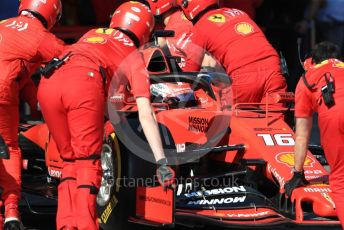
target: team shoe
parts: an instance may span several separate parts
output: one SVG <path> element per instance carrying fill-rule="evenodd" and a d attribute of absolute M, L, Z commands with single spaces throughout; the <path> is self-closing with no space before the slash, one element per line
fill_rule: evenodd
<path fill-rule="evenodd" d="M 23 230 L 25 229 L 21 221 L 17 218 L 6 218 L 5 221 L 3 230 Z"/>

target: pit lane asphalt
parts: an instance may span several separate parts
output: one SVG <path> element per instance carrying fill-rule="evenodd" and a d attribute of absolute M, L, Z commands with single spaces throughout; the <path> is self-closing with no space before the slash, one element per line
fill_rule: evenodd
<path fill-rule="evenodd" d="M 26 230 L 54 230 L 56 229 L 55 224 L 55 216 L 53 215 L 41 215 L 27 214 L 23 214 L 22 217 L 23 222 L 26 228 Z M 263 229 L 284 230 L 299 230 L 303 229 L 314 230 L 318 230 L 326 228 L 326 230 L 339 230 L 342 228 L 329 228 L 325 227 L 319 228 L 313 228 L 307 227 L 309 228 L 265 228 Z M 198 230 L 226 230 L 222 228 L 211 227 L 199 228 L 186 228 L 181 226 L 177 226 L 174 230 L 193 230 L 197 229 Z M 132 225 L 134 226 L 130 229 L 141 230 L 153 230 L 158 228 L 149 227 L 145 227 L 137 225 Z M 236 230 L 248 230 L 246 229 L 233 229 Z M 113 229 L 116 230 L 121 230 L 119 229 Z"/>

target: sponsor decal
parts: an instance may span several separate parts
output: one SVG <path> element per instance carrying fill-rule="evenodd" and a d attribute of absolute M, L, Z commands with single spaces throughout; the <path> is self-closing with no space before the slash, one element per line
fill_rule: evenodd
<path fill-rule="evenodd" d="M 209 125 L 210 123 L 208 118 L 195 117 L 191 116 L 188 118 L 189 124 L 188 130 L 194 132 L 200 132 L 204 133 L 208 131 Z"/>
<path fill-rule="evenodd" d="M 161 204 L 166 206 L 170 206 L 172 205 L 171 201 L 158 198 L 154 197 L 146 196 L 144 195 L 140 195 L 139 198 L 139 200 L 147 202 L 149 202 Z"/>
<path fill-rule="evenodd" d="M 107 40 L 105 38 L 101 37 L 88 37 L 90 38 L 86 38 L 85 37 L 84 42 L 90 43 L 94 43 L 92 44 L 97 43 L 102 44 L 106 43 Z"/>
<path fill-rule="evenodd" d="M 192 190 L 193 186 L 193 184 L 191 183 L 186 183 L 184 184 L 178 184 L 177 191 L 177 196 L 179 196 L 184 192 L 188 192 Z"/>
<path fill-rule="evenodd" d="M 28 23 L 24 23 L 21 21 L 14 21 L 11 23 L 6 25 L 5 27 L 8 27 L 12 29 L 18 29 L 16 30 L 20 32 L 25 30 L 27 29 L 29 24 Z"/>
<path fill-rule="evenodd" d="M 134 43 L 129 39 L 125 37 L 123 33 L 118 30 L 115 30 L 115 33 L 113 34 L 113 38 L 117 40 L 127 46 L 134 46 Z"/>
<path fill-rule="evenodd" d="M 241 22 L 235 25 L 235 31 L 240 34 L 242 35 L 246 35 L 250 34 L 254 32 L 254 29 L 252 25 L 246 22 Z"/>
<path fill-rule="evenodd" d="M 63 173 L 59 170 L 55 170 L 50 168 L 49 167 L 48 172 L 51 177 L 57 178 L 61 178 L 62 174 Z"/>
<path fill-rule="evenodd" d="M 177 153 L 185 152 L 186 151 L 186 147 L 185 143 L 183 144 L 176 144 L 176 149 Z"/>
<path fill-rule="evenodd" d="M 227 217 L 234 218 L 253 218 L 262 217 L 270 214 L 270 211 L 262 211 L 264 212 L 252 213 L 241 213 L 227 214 Z"/>
<path fill-rule="evenodd" d="M 246 196 L 243 196 L 239 197 L 233 197 L 227 198 L 215 199 L 205 200 L 207 199 L 194 201 L 189 201 L 187 205 L 192 206 L 208 205 L 225 204 L 239 203 L 243 203 L 246 199 Z"/>
<path fill-rule="evenodd" d="M 123 102 L 124 100 L 124 94 L 116 94 L 110 97 L 110 102 L 114 103 L 119 102 Z"/>
<path fill-rule="evenodd" d="M 216 23 L 225 23 L 226 21 L 226 19 L 224 15 L 222 14 L 215 14 L 208 17 L 209 22 L 210 21 Z"/>
<path fill-rule="evenodd" d="M 200 191 L 189 193 L 184 194 L 184 196 L 190 198 L 207 196 L 218 195 L 224 195 L 234 193 L 242 192 L 246 192 L 246 190 L 244 186 L 240 186 L 238 187 L 230 187 L 215 189 L 203 191 Z"/>
<path fill-rule="evenodd" d="M 271 172 L 272 175 L 276 178 L 279 183 L 281 188 L 283 188 L 285 184 L 285 178 L 280 175 L 277 171 L 277 169 L 273 167 L 269 164 L 268 165 L 268 171 Z"/>
<path fill-rule="evenodd" d="M 99 34 L 102 34 L 111 35 L 115 30 L 111 28 L 98 28 L 95 32 Z"/>
<path fill-rule="evenodd" d="M 289 167 L 294 167 L 295 162 L 294 161 L 294 153 L 290 152 L 284 152 L 277 154 L 276 157 L 275 156 L 277 162 L 287 165 Z M 307 155 L 304 163 L 304 167 L 313 167 L 315 160 L 311 158 L 311 157 Z"/>
<path fill-rule="evenodd" d="M 306 176 L 311 175 L 317 175 L 325 173 L 321 170 L 305 170 L 304 173 Z"/>
<path fill-rule="evenodd" d="M 324 193 L 330 193 L 333 191 L 328 187 L 308 187 L 304 188 L 304 191 L 307 193 L 319 193 L 317 192 Z"/>
<path fill-rule="evenodd" d="M 285 129 L 277 128 L 267 128 L 263 127 L 261 128 L 253 128 L 254 131 L 259 131 L 257 132 L 262 131 L 270 132 L 273 131 L 280 131 Z"/>
<path fill-rule="evenodd" d="M 331 204 L 335 210 L 336 208 L 336 206 L 334 202 L 328 193 L 321 193 L 321 194 L 330 204 L 331 202 Z"/>
<path fill-rule="evenodd" d="M 201 104 L 205 104 L 208 103 L 208 98 L 204 97 L 206 98 L 200 97 L 199 100 Z"/>
<path fill-rule="evenodd" d="M 101 215 L 100 218 L 102 222 L 103 223 L 107 223 L 108 219 L 114 208 L 117 204 L 118 202 L 117 198 L 114 196 L 113 196 L 109 203 Z"/>
<path fill-rule="evenodd" d="M 239 15 L 244 15 L 243 11 L 236 9 L 227 9 L 229 10 L 225 10 L 225 13 L 232 17 L 241 16 Z"/>

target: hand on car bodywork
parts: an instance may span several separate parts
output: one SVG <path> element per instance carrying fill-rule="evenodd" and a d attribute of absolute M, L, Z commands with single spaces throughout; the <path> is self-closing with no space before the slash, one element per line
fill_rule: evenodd
<path fill-rule="evenodd" d="M 303 186 L 309 184 L 309 183 L 305 178 L 304 171 L 298 172 L 300 171 L 293 170 L 293 177 L 288 181 L 286 183 L 284 187 L 286 195 L 289 197 L 291 196 L 292 192 L 295 188 Z"/>
<path fill-rule="evenodd" d="M 162 159 L 157 162 L 160 166 L 157 168 L 156 173 L 159 183 L 165 188 L 170 186 L 174 184 L 175 180 L 175 173 L 173 169 L 167 165 L 167 161 L 164 157 L 164 159 Z"/>

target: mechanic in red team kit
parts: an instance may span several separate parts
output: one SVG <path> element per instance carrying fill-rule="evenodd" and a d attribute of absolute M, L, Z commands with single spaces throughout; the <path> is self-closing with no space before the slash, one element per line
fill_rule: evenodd
<path fill-rule="evenodd" d="M 179 64 L 181 68 L 183 65 L 183 61 L 185 64 L 185 56 L 186 56 L 182 50 L 178 49 L 178 42 L 182 41 L 191 31 L 193 26 L 191 22 L 186 18 L 183 12 L 179 8 L 174 0 L 147 0 L 149 4 L 153 14 L 157 17 L 161 17 L 165 26 L 164 30 L 173 30 L 175 34 L 173 38 L 159 38 L 159 44 L 162 46 L 167 45 L 172 56 L 179 57 L 183 60 Z"/>
<path fill-rule="evenodd" d="M 59 40 L 52 34 L 49 31 L 60 18 L 62 10 L 62 6 L 60 0 L 22 0 L 19 7 L 19 16 L 5 20 L 0 22 L 0 125 L 0 134 L 4 139 L 9 148 L 10 154 L 10 159 L 0 159 L 0 185 L 3 191 L 1 197 L 4 202 L 5 208 L 5 218 L 4 229 L 23 229 L 20 219 L 18 208 L 18 203 L 20 199 L 21 185 L 21 153 L 18 144 L 19 106 L 20 95 L 31 105 L 31 112 L 37 111 L 37 106 L 36 89 L 30 77 L 41 63 L 48 61 L 62 52 L 64 46 L 62 41 Z M 2 220 L 0 225 L 2 229 Z"/>
<path fill-rule="evenodd" d="M 329 42 L 323 42 L 316 45 L 312 52 L 311 59 L 312 63 L 298 84 L 295 93 L 296 140 L 295 149 L 295 165 L 293 169 L 293 177 L 285 185 L 286 194 L 290 196 L 294 188 L 301 186 L 308 182 L 305 180 L 303 168 L 304 161 L 307 153 L 309 139 L 312 126 L 312 119 L 314 111 L 318 113 L 318 119 L 321 136 L 321 143 L 331 170 L 330 175 L 330 186 L 332 191 L 331 195 L 334 200 L 339 218 L 344 229 L 344 132 L 344 120 L 343 116 L 344 106 L 344 62 L 340 61 L 340 51 L 339 47 Z"/>
<path fill-rule="evenodd" d="M 185 67 L 185 60 L 186 54 L 182 48 L 184 47 L 179 48 L 180 44 L 186 36 L 187 37 L 191 32 L 193 25 L 185 16 L 183 12 L 177 5 L 175 0 L 147 0 L 153 13 L 157 17 L 161 17 L 165 26 L 164 30 L 171 30 L 175 32 L 174 37 L 165 39 L 163 38 L 159 38 L 159 44 L 162 46 L 167 45 L 172 56 L 181 58 L 180 62 L 178 63 L 181 68 Z M 216 61 L 207 54 L 206 54 L 202 62 L 202 66 L 212 67 L 216 67 Z"/>
<path fill-rule="evenodd" d="M 166 185 L 174 180 L 174 171 L 166 165 L 167 163 L 163 150 L 158 128 L 150 102 L 150 88 L 148 76 L 142 56 L 138 53 L 137 48 L 147 42 L 154 27 L 154 18 L 149 8 L 143 4 L 132 0 L 121 5 L 114 13 L 109 28 L 102 28 L 90 30 L 79 41 L 64 52 L 60 61 L 55 60 L 56 65 L 52 61 L 52 69 L 60 67 L 49 77 L 49 69 L 45 68 L 46 78 L 42 79 L 38 92 L 38 97 L 45 120 L 57 144 L 61 157 L 64 161 L 61 182 L 58 188 L 58 198 L 57 229 L 68 229 L 89 230 L 98 229 L 98 224 L 96 210 L 96 197 L 101 181 L 101 175 L 100 156 L 102 149 L 106 89 L 105 85 L 122 82 L 121 78 L 128 79 L 132 93 L 136 99 L 139 113 L 139 119 L 156 160 L 161 165 L 156 172 L 161 184 Z"/>
<path fill-rule="evenodd" d="M 221 63 L 226 70 L 227 74 L 233 78 L 233 99 L 234 103 L 241 102 L 263 102 L 267 94 L 276 93 L 282 93 L 286 91 L 286 82 L 281 72 L 280 59 L 278 54 L 267 40 L 263 33 L 250 17 L 242 11 L 236 9 L 224 8 L 218 8 L 217 0 L 177 0 L 178 5 L 181 7 L 185 15 L 194 25 L 192 33 L 181 42 L 180 47 L 187 53 L 186 67 L 182 69 L 185 71 L 199 71 L 205 51 L 208 51 L 215 59 Z"/>

